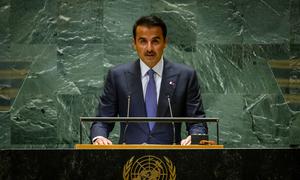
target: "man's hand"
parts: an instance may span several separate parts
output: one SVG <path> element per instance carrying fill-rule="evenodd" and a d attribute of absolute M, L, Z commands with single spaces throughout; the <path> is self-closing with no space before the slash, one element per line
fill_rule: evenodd
<path fill-rule="evenodd" d="M 112 145 L 112 142 L 108 139 L 102 136 L 98 136 L 100 137 L 96 139 L 93 143 L 93 145 Z"/>
<path fill-rule="evenodd" d="M 182 140 L 181 141 L 181 145 L 191 145 L 191 135 L 188 136 L 188 137 Z"/>

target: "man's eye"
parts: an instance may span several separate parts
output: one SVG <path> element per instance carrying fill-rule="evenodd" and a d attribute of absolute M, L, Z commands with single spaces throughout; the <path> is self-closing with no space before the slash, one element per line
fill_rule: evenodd
<path fill-rule="evenodd" d="M 152 43 L 155 44 L 159 44 L 159 41 L 157 40 L 153 40 Z"/>
<path fill-rule="evenodd" d="M 145 44 L 147 42 L 145 40 L 141 40 L 139 41 L 141 44 Z"/>

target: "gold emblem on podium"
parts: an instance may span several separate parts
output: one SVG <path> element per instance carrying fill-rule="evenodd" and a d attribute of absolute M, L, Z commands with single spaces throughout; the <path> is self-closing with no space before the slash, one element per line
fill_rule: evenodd
<path fill-rule="evenodd" d="M 155 156 L 150 155 L 146 155 L 139 158 L 135 160 L 135 156 L 131 157 L 126 163 L 123 168 L 123 179 L 126 180 L 175 180 L 176 178 L 176 168 L 173 164 L 171 160 L 164 156 L 163 159 L 161 159 Z"/>

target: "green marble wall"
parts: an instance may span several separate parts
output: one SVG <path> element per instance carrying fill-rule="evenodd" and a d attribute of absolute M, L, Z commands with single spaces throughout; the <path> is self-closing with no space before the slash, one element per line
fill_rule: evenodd
<path fill-rule="evenodd" d="M 201 82 L 205 111 L 209 117 L 220 117 L 221 143 L 228 147 L 283 147 L 300 143 L 300 109 L 291 109 L 285 100 L 282 91 L 276 82 L 274 73 L 268 64 L 268 60 L 299 59 L 300 53 L 300 0 L 294 0 L 229 0 L 117 0 L 0 0 L 0 61 L 9 61 L 17 63 L 21 61 L 30 62 L 29 73 L 22 83 L 20 90 L 9 111 L 0 113 L 0 148 L 72 148 L 79 140 L 79 116 L 95 116 L 99 96 L 103 86 L 104 77 L 108 69 L 118 64 L 134 60 L 138 57 L 131 46 L 131 29 L 134 22 L 138 17 L 152 13 L 159 15 L 166 21 L 169 29 L 169 43 L 165 56 L 174 61 L 190 65 L 196 69 Z M 88 143 L 89 123 L 85 124 L 84 140 Z M 118 125 L 111 136 L 116 141 L 118 134 Z M 214 125 L 210 125 L 211 139 L 215 133 Z M 297 64 L 294 74 L 298 79 L 300 74 Z M 292 76 L 290 70 L 283 73 L 288 77 Z"/>

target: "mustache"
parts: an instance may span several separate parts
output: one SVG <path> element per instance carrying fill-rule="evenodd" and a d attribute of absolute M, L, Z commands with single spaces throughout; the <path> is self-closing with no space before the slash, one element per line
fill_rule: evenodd
<path fill-rule="evenodd" d="M 151 56 L 157 54 L 153 51 L 147 51 L 147 52 L 143 54 L 146 56 Z"/>

